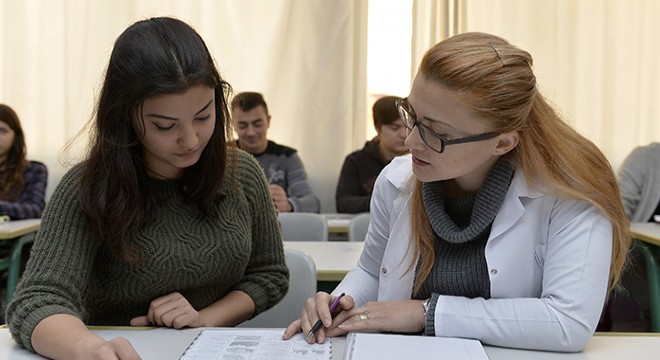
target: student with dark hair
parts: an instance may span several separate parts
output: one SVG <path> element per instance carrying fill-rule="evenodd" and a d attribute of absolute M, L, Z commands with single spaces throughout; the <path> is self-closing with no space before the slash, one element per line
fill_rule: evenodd
<path fill-rule="evenodd" d="M 19 118 L 12 108 L 4 104 L 0 104 L 0 215 L 6 215 L 15 220 L 41 217 L 45 204 L 45 194 L 47 185 L 48 173 L 46 166 L 39 162 L 26 160 L 26 143 Z"/>
<path fill-rule="evenodd" d="M 354 213 L 369 212 L 369 205 L 376 178 L 384 167 L 395 157 L 407 152 L 404 142 L 407 134 L 395 104 L 400 98 L 395 96 L 384 96 L 376 101 L 373 106 L 373 121 L 377 134 L 375 138 L 365 143 L 363 148 L 352 153 L 347 156 L 342 167 L 336 190 L 336 209 L 338 213 Z"/>
<path fill-rule="evenodd" d="M 237 145 L 243 150 L 253 155 L 260 164 L 265 173 L 276 209 L 281 212 L 309 212 L 318 213 L 320 209 L 320 202 L 311 189 L 304 166 L 295 149 L 275 143 L 267 138 L 267 133 L 271 119 L 266 102 L 261 93 L 251 92 L 243 92 L 236 95 L 231 102 L 232 122 L 239 138 Z"/>
<path fill-rule="evenodd" d="M 500 37 L 483 33 L 463 33 L 439 42 L 425 53 L 408 97 L 396 103 L 408 134 L 406 144 L 412 155 L 395 158 L 378 176 L 371 202 L 371 222 L 360 260 L 330 295 L 321 291 L 307 301 L 300 317 L 285 330 L 284 339 L 299 331 L 307 332 L 321 318 L 324 325 L 309 342 L 318 342 L 353 331 L 375 331 L 477 339 L 485 344 L 504 347 L 569 352 L 582 351 L 594 333 L 606 296 L 619 279 L 631 241 L 629 225 L 620 198 L 616 177 L 602 151 L 568 125 L 542 95 L 533 70 L 531 55 Z M 329 305 L 339 293 L 347 294 L 339 302 L 340 311 L 330 314 Z"/>
<path fill-rule="evenodd" d="M 115 43 L 106 72 L 92 128 L 92 144 L 85 161 L 75 166 L 62 178 L 47 206 L 27 267 L 7 312 L 8 325 L 15 341 L 49 359 L 138 358 L 136 350 L 124 339 L 103 340 L 84 325 L 118 325 L 182 327 L 234 326 L 276 305 L 288 290 L 288 275 L 277 218 L 262 171 L 252 157 L 226 144 L 231 131 L 226 100 L 231 87 L 220 76 L 204 41 L 189 25 L 173 18 L 153 18 L 135 23 L 123 32 Z"/>

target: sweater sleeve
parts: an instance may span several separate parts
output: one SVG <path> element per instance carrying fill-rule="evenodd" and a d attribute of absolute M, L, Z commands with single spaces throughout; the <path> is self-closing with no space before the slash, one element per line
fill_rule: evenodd
<path fill-rule="evenodd" d="M 89 282 L 92 266 L 98 246 L 98 241 L 94 241 L 85 223 L 82 210 L 79 205 L 79 182 L 82 167 L 76 167 L 67 173 L 61 180 L 45 210 L 38 233 L 34 242 L 26 269 L 18 285 L 12 302 L 7 309 L 7 322 L 13 337 L 18 343 L 33 351 L 31 340 L 32 333 L 37 324 L 46 317 L 56 314 L 69 314 L 83 319 L 83 306 L 82 302 L 84 290 Z"/>
<path fill-rule="evenodd" d="M 309 184 L 306 172 L 302 161 L 296 152 L 288 157 L 287 164 L 287 174 L 286 172 L 288 188 L 287 191 L 289 201 L 292 205 L 294 212 L 306 212 L 319 213 L 320 209 L 320 201 L 314 194 Z"/>
<path fill-rule="evenodd" d="M 17 201 L 13 202 L 4 200 L 0 200 L 0 214 L 7 215 L 12 219 L 17 220 L 22 219 L 37 218 L 41 217 L 43 211 L 45 206 L 45 196 L 48 174 L 47 168 L 44 164 L 36 162 L 29 162 L 24 174 L 25 184 L 24 188 Z"/>
<path fill-rule="evenodd" d="M 273 204 L 264 174 L 259 165 L 252 157 L 240 151 L 238 157 L 237 184 L 242 188 L 252 216 L 252 237 L 251 256 L 243 277 L 233 288 L 244 292 L 251 296 L 256 305 L 255 316 L 277 304 L 284 296 L 288 290 L 288 282 L 289 272 L 285 262 L 282 239 L 275 208 Z"/>
<path fill-rule="evenodd" d="M 357 163 L 353 157 L 349 154 L 346 158 L 342 167 L 336 190 L 336 209 L 338 213 L 354 213 L 369 212 L 370 208 L 369 206 L 371 198 L 371 195 L 360 195 L 360 189 L 361 185 L 359 175 L 359 168 Z"/>

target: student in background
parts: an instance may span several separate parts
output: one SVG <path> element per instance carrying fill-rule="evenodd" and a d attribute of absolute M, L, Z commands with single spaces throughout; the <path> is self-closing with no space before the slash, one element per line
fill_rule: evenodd
<path fill-rule="evenodd" d="M 652 143 L 648 145 L 635 148 L 625 159 L 618 172 L 618 176 L 621 196 L 625 210 L 631 222 L 654 222 L 654 215 L 660 215 L 660 143 Z"/>
<path fill-rule="evenodd" d="M 59 183 L 47 205 L 28 265 L 7 312 L 8 324 L 13 337 L 18 343 L 44 356 L 57 359 L 138 358 L 136 350 L 124 339 L 103 340 L 84 325 L 118 325 L 182 327 L 233 326 L 275 305 L 288 290 L 288 276 L 276 214 L 261 169 L 251 156 L 226 144 L 231 128 L 226 100 L 231 87 L 220 76 L 204 41 L 189 25 L 171 18 L 153 18 L 133 24 L 116 40 L 105 75 L 93 124 L 90 150 L 85 160 L 68 171 Z"/>
<path fill-rule="evenodd" d="M 285 330 L 284 339 L 299 331 L 307 332 L 319 318 L 325 325 L 310 341 L 320 341 L 352 331 L 379 331 L 477 339 L 486 344 L 505 347 L 559 351 L 582 351 L 594 332 L 608 291 L 618 281 L 631 240 L 616 180 L 607 159 L 597 147 L 566 124 L 538 91 L 530 54 L 495 36 L 482 33 L 462 33 L 439 43 L 426 52 L 408 97 L 397 104 L 409 134 L 405 142 L 412 156 L 397 157 L 381 172 L 372 195 L 370 232 L 358 265 L 348 274 L 331 295 L 321 292 L 308 301 L 300 317 Z M 332 320 L 328 305 L 338 293 L 347 293 L 340 301 L 341 310 Z"/>
<path fill-rule="evenodd" d="M 376 178 L 380 172 L 393 158 L 406 152 L 404 141 L 407 135 L 395 104 L 400 98 L 395 96 L 386 96 L 377 100 L 373 106 L 373 123 L 378 135 L 373 139 L 367 142 L 363 148 L 352 153 L 347 156 L 342 167 L 336 190 L 336 209 L 338 213 L 354 213 L 369 212 L 369 204 Z"/>
<path fill-rule="evenodd" d="M 231 102 L 232 120 L 234 127 L 239 139 L 237 143 L 241 149 L 253 155 L 260 164 L 265 173 L 276 209 L 280 212 L 309 212 L 318 213 L 320 209 L 320 201 L 313 193 L 308 181 L 306 172 L 302 162 L 295 149 L 275 143 L 267 138 L 267 133 L 271 119 L 267 106 L 262 94 L 254 92 L 243 92 L 236 95 Z"/>
<path fill-rule="evenodd" d="M 627 215 L 631 222 L 660 222 L 654 220 L 655 215 L 660 215 L 660 143 L 652 143 L 647 145 L 636 147 L 625 159 L 618 171 L 618 178 L 623 205 Z M 614 300 L 623 295 L 630 297 L 640 308 L 639 320 L 643 323 L 647 330 L 650 330 L 651 326 L 647 271 L 642 253 L 637 248 L 633 248 L 630 255 L 630 263 L 622 278 L 622 292 L 616 292 Z M 609 310 L 614 319 L 614 313 L 626 311 L 618 306 L 619 302 L 613 301 Z"/>
<path fill-rule="evenodd" d="M 45 193 L 47 185 L 48 173 L 46 166 L 39 162 L 27 160 L 25 139 L 19 118 L 12 108 L 0 103 L 0 215 L 6 215 L 15 220 L 41 217 L 45 204 Z"/>

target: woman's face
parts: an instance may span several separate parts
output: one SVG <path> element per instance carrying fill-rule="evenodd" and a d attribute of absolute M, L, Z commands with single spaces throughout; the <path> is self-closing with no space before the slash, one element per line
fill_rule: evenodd
<path fill-rule="evenodd" d="M 13 129 L 5 122 L 0 120 L 0 162 L 4 161 L 8 155 L 9 152 L 14 142 L 15 137 L 15 133 Z"/>
<path fill-rule="evenodd" d="M 190 88 L 183 92 L 158 96 L 145 100 L 142 108 L 141 119 L 136 117 L 134 121 L 143 121 L 144 135 L 141 139 L 144 159 L 148 173 L 151 177 L 160 178 L 175 179 L 182 176 L 185 168 L 192 166 L 199 160 L 202 152 L 208 143 L 214 131 L 216 119 L 215 94 L 213 87 L 198 85 Z M 141 126 L 136 126 L 139 135 Z"/>
<path fill-rule="evenodd" d="M 419 126 L 408 131 L 408 136 L 405 142 L 413 157 L 413 172 L 418 179 L 425 182 L 454 179 L 460 189 L 471 192 L 478 190 L 499 156 L 514 148 L 518 138 L 515 132 L 498 135 L 490 139 L 467 143 L 446 145 L 442 153 L 438 153 L 427 146 L 420 137 Z M 415 79 L 408 99 L 418 121 L 422 123 L 446 139 L 453 139 L 491 132 L 484 120 L 477 117 L 470 108 L 467 96 L 447 89 L 438 83 L 427 80 L 424 75 L 418 74 Z M 434 136 L 426 129 L 427 137 Z M 512 140 L 512 146 L 504 146 Z"/>

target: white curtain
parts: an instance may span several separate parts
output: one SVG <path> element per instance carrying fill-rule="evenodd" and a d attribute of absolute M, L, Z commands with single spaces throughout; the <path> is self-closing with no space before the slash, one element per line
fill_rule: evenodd
<path fill-rule="evenodd" d="M 60 163 L 58 156 L 64 144 L 78 132 L 90 118 L 105 67 L 115 39 L 128 26 L 138 20 L 154 16 L 174 16 L 191 24 L 203 36 L 216 61 L 222 75 L 236 91 L 258 91 L 264 94 L 272 115 L 269 138 L 297 149 L 306 166 L 313 189 L 321 199 L 323 212 L 334 212 L 334 192 L 343 157 L 355 148 L 356 137 L 364 137 L 364 120 L 366 116 L 366 72 L 367 0 L 161 0 L 157 1 L 137 0 L 0 0 L 0 102 L 13 106 L 21 119 L 26 134 L 29 158 L 45 162 L 50 170 L 49 194 L 66 169 Z"/>
<path fill-rule="evenodd" d="M 415 28 L 431 23 L 440 24 L 460 23 L 459 31 L 481 31 L 500 35 L 532 54 L 538 82 L 543 92 L 562 112 L 569 123 L 603 150 L 616 170 L 627 154 L 636 146 L 660 140 L 660 72 L 658 68 L 660 61 L 660 2 L 655 0 L 634 0 L 630 1 L 610 0 L 465 0 L 463 5 L 460 0 L 415 0 L 417 8 L 441 7 L 448 3 L 459 8 L 458 14 L 435 11 L 418 11 L 414 13 Z M 451 34 L 431 29 L 436 41 Z M 431 35 L 422 33 L 420 43 Z"/>
<path fill-rule="evenodd" d="M 216 59 L 222 75 L 239 91 L 260 91 L 266 96 L 273 118 L 269 136 L 275 141 L 297 148 L 307 168 L 313 189 L 321 199 L 323 212 L 333 212 L 335 187 L 344 156 L 362 145 L 371 119 L 366 113 L 367 0 L 0 0 L 0 102 L 13 106 L 22 120 L 27 139 L 29 157 L 47 163 L 50 173 L 49 193 L 66 169 L 60 165 L 58 156 L 65 142 L 76 134 L 91 116 L 100 81 L 115 39 L 127 26 L 140 19 L 155 16 L 174 16 L 188 22 L 199 31 Z M 438 41 L 456 33 L 467 31 L 485 31 L 503 36 L 533 55 L 539 83 L 545 95 L 563 111 L 567 120 L 602 149 L 616 168 L 634 146 L 660 140 L 660 72 L 656 69 L 660 61 L 660 0 L 414 0 L 411 68 L 415 72 L 424 51 Z"/>

